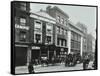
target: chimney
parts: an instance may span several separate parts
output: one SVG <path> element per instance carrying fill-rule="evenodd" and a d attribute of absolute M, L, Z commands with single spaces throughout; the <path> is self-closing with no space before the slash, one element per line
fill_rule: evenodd
<path fill-rule="evenodd" d="M 47 6 L 46 11 L 49 15 L 50 13 L 51 6 L 49 6 L 51 5 Z"/>

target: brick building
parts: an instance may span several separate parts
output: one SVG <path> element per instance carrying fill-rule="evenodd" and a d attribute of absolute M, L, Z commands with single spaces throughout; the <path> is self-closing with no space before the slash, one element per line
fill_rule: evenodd
<path fill-rule="evenodd" d="M 85 43 L 87 41 L 83 42 L 85 40 L 85 36 L 86 32 L 82 29 L 86 27 L 82 27 L 85 26 L 80 24 L 76 25 L 74 24 L 69 20 L 69 16 L 63 11 L 59 8 L 55 6 L 53 7 L 49 6 L 45 9 L 47 10 L 41 10 L 35 13 L 31 12 L 30 11 L 30 4 L 28 3 L 22 2 L 17 2 L 13 5 L 15 5 L 14 9 L 15 13 L 14 15 L 15 31 L 15 62 L 16 66 L 19 66 L 28 65 L 29 62 L 33 60 L 35 60 L 39 62 L 41 55 L 46 54 L 48 58 L 50 62 L 51 61 L 53 56 L 57 57 L 63 61 L 65 60 L 66 54 L 73 53 L 75 53 L 82 56 L 83 51 L 84 49 L 82 48 L 86 46 Z M 86 29 L 85 29 L 86 31 L 88 30 Z"/>
<path fill-rule="evenodd" d="M 82 56 L 83 49 L 83 45 L 84 45 L 83 41 L 85 38 L 85 34 L 88 32 L 86 32 L 87 30 L 85 26 L 81 24 L 80 23 L 80 27 L 74 24 L 69 20 L 69 16 L 62 10 L 59 8 L 55 6 L 54 7 L 48 6 L 46 9 L 47 13 L 51 16 L 56 19 L 56 24 L 55 29 L 56 27 L 55 31 L 56 29 L 55 35 L 56 39 L 55 37 L 56 41 L 55 39 L 55 44 L 57 48 L 56 49 L 56 53 L 58 54 L 55 54 L 63 58 L 68 53 L 74 53 L 78 54 Z M 85 28 L 85 32 L 84 30 Z"/>
<path fill-rule="evenodd" d="M 55 41 L 55 19 L 48 15 L 47 12 L 41 9 L 41 10 L 35 13 L 31 13 L 30 17 L 30 21 L 31 29 L 30 28 L 31 32 L 31 37 L 32 47 L 32 51 L 31 51 L 33 55 L 30 56 L 32 56 L 31 59 L 35 59 L 36 60 L 37 59 L 38 61 L 42 54 L 43 56 L 43 54 L 47 55 L 47 56 L 49 60 L 49 62 L 54 54 L 55 47 L 54 43 L 55 45 L 54 39 Z M 37 49 L 35 48 L 38 47 Z"/>
<path fill-rule="evenodd" d="M 21 2 L 14 2 L 14 11 L 13 9 L 14 13 L 14 20 L 15 34 L 15 51 L 14 49 L 15 53 L 15 66 L 17 66 L 26 65 L 28 61 L 27 60 L 28 56 L 27 58 L 27 54 L 29 49 L 30 41 L 29 43 L 30 38 L 29 40 L 30 36 L 29 32 L 30 28 L 29 22 L 29 18 L 30 12 L 29 14 L 30 8 L 30 4 L 29 3 Z"/>

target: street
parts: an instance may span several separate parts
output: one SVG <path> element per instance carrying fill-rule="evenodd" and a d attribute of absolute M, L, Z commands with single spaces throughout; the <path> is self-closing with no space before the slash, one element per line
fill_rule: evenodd
<path fill-rule="evenodd" d="M 61 71 L 65 71 L 78 70 L 82 70 L 83 68 L 82 62 L 81 64 L 77 64 L 76 66 L 70 67 L 65 67 L 65 65 L 63 64 L 58 64 L 54 66 L 50 65 L 47 67 L 48 66 L 44 66 L 38 65 L 39 66 L 34 66 L 34 70 L 36 73 L 41 72 L 48 72 Z M 27 66 L 22 66 L 20 67 L 16 67 L 15 72 L 17 74 L 28 73 L 28 71 Z M 90 62 L 88 68 L 92 68 L 92 62 Z"/>

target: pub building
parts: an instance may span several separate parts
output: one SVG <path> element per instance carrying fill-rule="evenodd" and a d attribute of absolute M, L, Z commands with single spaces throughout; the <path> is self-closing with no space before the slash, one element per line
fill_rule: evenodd
<path fill-rule="evenodd" d="M 31 49 L 32 49 L 31 52 L 31 60 L 37 60 L 39 63 L 40 58 L 42 55 L 46 55 L 48 58 L 48 59 L 50 63 L 53 55 L 54 57 L 55 44 L 54 46 L 55 42 L 54 40 L 55 38 L 55 32 L 54 34 L 55 30 L 55 19 L 50 16 L 45 12 L 47 11 L 45 11 L 41 9 L 39 9 L 41 10 L 35 13 L 31 13 L 30 18 L 30 25 L 31 29 L 30 27 L 31 33 L 30 31 L 31 35 L 31 44 L 32 42 Z"/>

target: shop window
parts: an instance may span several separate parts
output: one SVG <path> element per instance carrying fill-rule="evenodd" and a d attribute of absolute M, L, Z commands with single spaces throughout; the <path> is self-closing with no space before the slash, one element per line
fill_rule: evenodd
<path fill-rule="evenodd" d="M 19 34 L 20 39 L 19 37 L 20 41 L 26 41 L 26 32 L 22 31 L 20 31 L 20 36 Z"/>
<path fill-rule="evenodd" d="M 26 24 L 26 19 L 24 18 L 20 18 L 20 25 L 25 26 Z"/>

